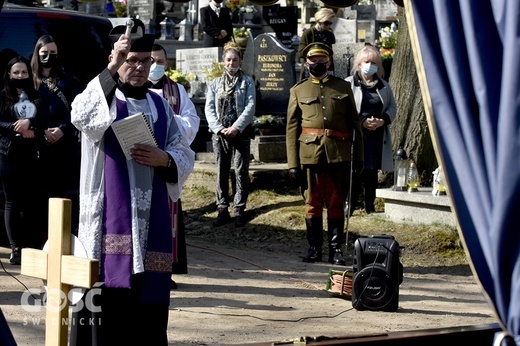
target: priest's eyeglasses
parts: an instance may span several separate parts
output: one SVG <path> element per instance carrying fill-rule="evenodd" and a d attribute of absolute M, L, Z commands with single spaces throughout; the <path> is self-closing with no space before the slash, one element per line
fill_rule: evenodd
<path fill-rule="evenodd" d="M 136 57 L 132 57 L 126 60 L 126 63 L 132 67 L 136 67 L 139 65 L 141 65 L 145 67 L 150 67 L 154 62 L 155 61 L 153 57 L 150 56 L 141 60 Z"/>

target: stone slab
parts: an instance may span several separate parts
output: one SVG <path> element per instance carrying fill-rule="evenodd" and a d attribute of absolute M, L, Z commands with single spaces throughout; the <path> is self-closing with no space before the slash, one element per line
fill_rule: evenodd
<path fill-rule="evenodd" d="M 290 179 L 288 175 L 287 163 L 267 163 L 251 162 L 249 172 L 251 186 L 250 184 L 250 190 L 272 188 L 274 186 L 283 186 L 289 183 Z M 193 171 L 189 176 L 184 186 L 194 187 L 204 187 L 211 191 L 215 191 L 217 175 L 214 159 L 209 156 L 209 154 L 213 155 L 213 153 L 208 153 L 207 160 L 203 161 L 197 161 Z M 234 168 L 232 164 L 231 171 L 231 175 L 230 180 L 234 179 Z M 203 157 L 197 153 L 197 159 L 199 160 Z"/>
<path fill-rule="evenodd" d="M 254 159 L 255 160 L 261 162 L 287 162 L 286 148 L 286 144 L 285 135 L 273 135 L 271 136 L 256 136 L 251 142 L 251 153 Z"/>
<path fill-rule="evenodd" d="M 425 224 L 430 224 L 435 223 L 444 224 L 455 227 L 456 223 L 455 217 L 451 210 L 450 200 L 448 196 L 432 196 L 432 188 L 419 188 L 419 192 L 410 193 L 406 191 L 395 191 L 391 189 L 376 189 L 376 197 L 383 199 L 385 207 L 385 217 L 396 222 L 407 222 Z"/>

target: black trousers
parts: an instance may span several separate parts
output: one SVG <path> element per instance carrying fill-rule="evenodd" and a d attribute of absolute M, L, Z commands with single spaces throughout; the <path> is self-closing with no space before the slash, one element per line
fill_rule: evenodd
<path fill-rule="evenodd" d="M 187 261 L 186 238 L 181 200 L 179 198 L 177 208 L 178 212 L 177 219 L 178 228 L 177 239 L 177 262 L 173 262 L 172 267 L 172 274 L 188 274 Z"/>
<path fill-rule="evenodd" d="M 365 209 L 373 209 L 376 196 L 376 191 L 378 184 L 378 169 L 364 169 L 361 174 L 354 174 L 353 177 L 352 192 L 351 196 L 352 212 L 354 211 L 361 192 L 364 191 L 364 205 Z"/>
<path fill-rule="evenodd" d="M 156 304 L 143 304 L 139 301 L 142 285 L 142 275 L 137 274 L 132 277 L 132 289 L 102 287 L 94 294 L 92 289 L 90 294 L 85 294 L 81 303 L 83 307 L 80 311 L 72 313 L 70 341 L 70 346 L 95 346 L 130 345 L 153 345 L 168 346 L 167 334 L 169 306 Z"/>
<path fill-rule="evenodd" d="M 2 181 L 5 198 L 4 223 L 11 248 L 20 247 L 26 247 L 41 248 L 47 236 L 47 230 L 46 217 L 48 200 L 45 188 L 45 182 L 42 178 L 43 174 L 42 161 L 38 156 L 38 152 L 35 141 L 21 138 L 13 138 L 8 155 L 0 154 L 0 176 Z"/>

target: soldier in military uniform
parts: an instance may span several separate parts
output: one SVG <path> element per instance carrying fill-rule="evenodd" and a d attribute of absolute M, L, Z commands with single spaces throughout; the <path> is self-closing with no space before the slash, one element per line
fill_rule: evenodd
<path fill-rule="evenodd" d="M 287 154 L 290 179 L 300 180 L 302 193 L 306 203 L 306 218 L 307 238 L 310 246 L 306 255 L 303 259 L 304 262 L 320 262 L 322 258 L 323 234 L 323 208 L 327 208 L 327 219 L 329 250 L 329 262 L 340 265 L 345 264 L 341 246 L 344 241 L 344 203 L 348 193 L 351 162 L 355 168 L 362 167 L 363 149 L 360 122 L 349 82 L 327 73 L 333 55 L 330 47 L 320 42 L 315 42 L 305 47 L 303 54 L 306 58 L 306 66 L 310 72 L 309 78 L 303 80 L 291 88 L 287 116 Z M 351 158 L 351 146 L 354 141 L 353 156 Z"/>

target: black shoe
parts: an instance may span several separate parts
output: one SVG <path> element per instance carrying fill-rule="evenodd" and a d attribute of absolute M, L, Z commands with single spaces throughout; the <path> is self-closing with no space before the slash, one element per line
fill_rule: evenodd
<path fill-rule="evenodd" d="M 341 249 L 334 249 L 332 253 L 329 254 L 329 262 L 336 265 L 346 265 L 346 262 L 343 256 L 342 251 Z"/>
<path fill-rule="evenodd" d="M 219 211 L 218 214 L 217 218 L 213 223 L 214 226 L 221 226 L 230 222 L 231 222 L 231 218 L 228 210 L 226 209 Z"/>
<path fill-rule="evenodd" d="M 171 285 L 170 289 L 173 290 L 173 289 L 177 289 L 178 286 L 177 285 L 175 281 L 173 280 L 171 280 Z"/>
<path fill-rule="evenodd" d="M 302 261 L 308 263 L 321 262 L 322 260 L 322 252 L 317 250 L 317 248 L 315 247 L 310 247 L 308 250 L 307 255 L 304 257 L 303 257 Z"/>
<path fill-rule="evenodd" d="M 14 265 L 20 265 L 21 263 L 21 249 L 17 247 L 17 248 L 12 249 L 12 251 L 10 257 L 10 263 Z"/>
<path fill-rule="evenodd" d="M 246 224 L 247 223 L 243 215 L 242 214 L 238 214 L 235 218 L 235 226 L 238 227 L 244 227 Z"/>
<path fill-rule="evenodd" d="M 368 214 L 375 213 L 375 209 L 374 205 L 367 205 L 366 207 L 365 205 L 365 210 L 366 214 Z"/>

